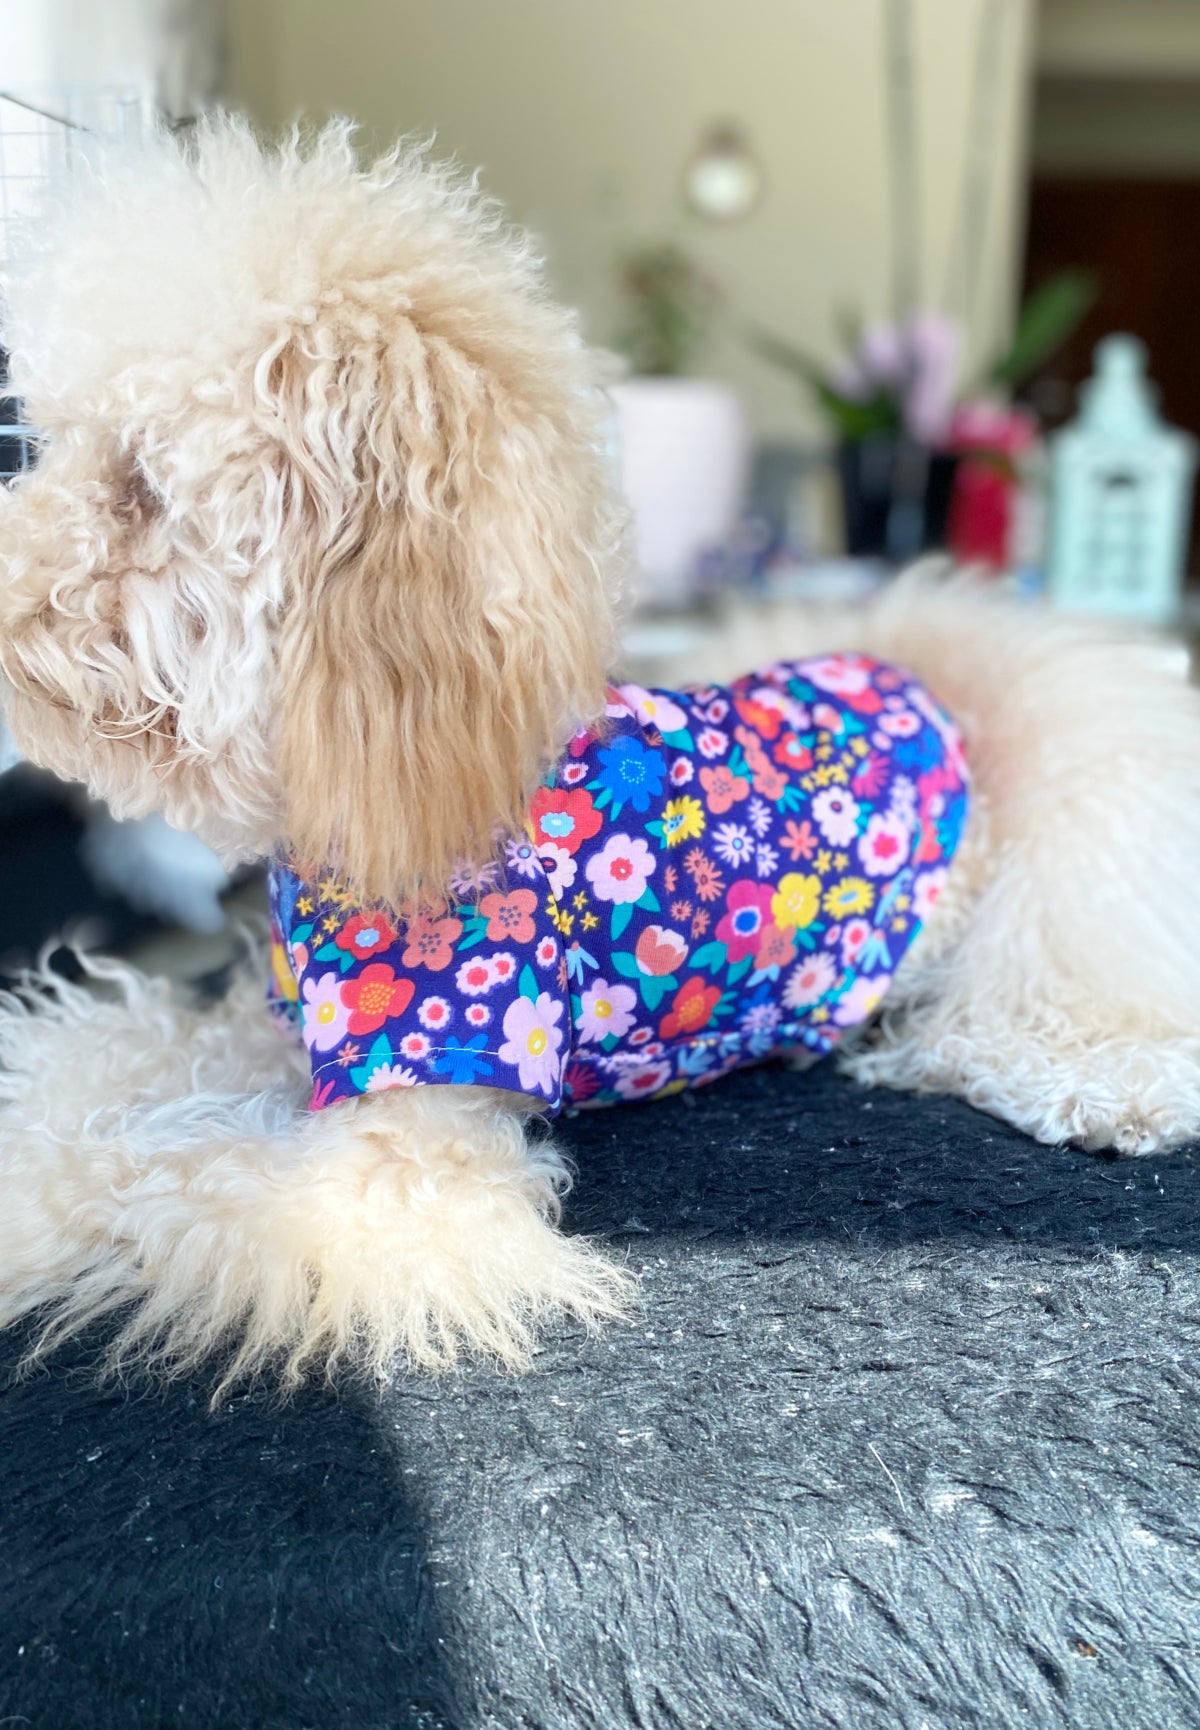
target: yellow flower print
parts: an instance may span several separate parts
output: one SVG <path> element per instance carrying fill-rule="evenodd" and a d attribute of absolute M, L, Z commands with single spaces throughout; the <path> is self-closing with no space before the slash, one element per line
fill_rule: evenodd
<path fill-rule="evenodd" d="M 299 988 L 291 968 L 287 952 L 283 944 L 271 943 L 271 961 L 274 983 L 279 994 L 285 1001 L 294 1002 L 299 1001 Z"/>
<path fill-rule="evenodd" d="M 573 905 L 576 910 L 581 910 L 586 906 L 587 898 L 586 891 L 581 891 L 574 896 L 573 901 Z"/>
<path fill-rule="evenodd" d="M 556 922 L 560 933 L 565 937 L 570 935 L 574 921 L 574 914 L 559 910 Z"/>
<path fill-rule="evenodd" d="M 834 854 L 833 859 L 834 869 L 840 872 L 844 872 L 848 868 L 849 860 L 847 854 L 839 851 Z"/>
<path fill-rule="evenodd" d="M 829 758 L 832 753 L 832 745 L 827 741 L 817 746 L 815 754 L 818 759 L 823 761 Z"/>
<path fill-rule="evenodd" d="M 862 877 L 848 877 L 834 885 L 825 893 L 823 905 L 826 912 L 832 919 L 838 921 L 864 913 L 873 905 L 875 898 L 875 887 Z"/>
<path fill-rule="evenodd" d="M 340 923 L 340 917 L 336 914 L 330 914 L 325 917 L 322 922 L 322 927 L 326 932 L 331 933 L 337 929 Z"/>
<path fill-rule="evenodd" d="M 599 922 L 598 916 L 594 913 L 589 911 L 585 913 L 581 922 L 583 930 L 588 931 L 594 929 L 598 926 Z"/>
<path fill-rule="evenodd" d="M 667 847 L 673 847 L 698 836 L 703 832 L 705 825 L 704 811 L 700 800 L 686 795 L 668 802 L 665 808 L 663 818 L 663 836 Z"/>
<path fill-rule="evenodd" d="M 309 896 L 305 895 L 298 898 L 296 902 L 296 911 L 306 917 L 312 914 L 315 905 Z"/>
<path fill-rule="evenodd" d="M 866 756 L 870 748 L 866 738 L 860 735 L 853 738 L 850 743 L 850 748 L 856 756 L 860 757 Z"/>
<path fill-rule="evenodd" d="M 828 849 L 820 849 L 817 853 L 814 860 L 814 869 L 823 876 L 829 872 L 831 865 L 831 855 Z"/>
<path fill-rule="evenodd" d="M 820 898 L 820 881 L 817 876 L 788 873 L 781 880 L 771 903 L 772 916 L 776 924 L 783 929 L 804 928 L 810 925 L 817 915 Z"/>

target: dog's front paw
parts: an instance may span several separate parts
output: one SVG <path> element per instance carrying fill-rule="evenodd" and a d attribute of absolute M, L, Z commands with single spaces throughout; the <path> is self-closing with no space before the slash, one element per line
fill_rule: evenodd
<path fill-rule="evenodd" d="M 43 1346 L 106 1312 L 122 1310 L 125 1320 L 108 1353 L 111 1365 L 179 1373 L 214 1357 L 224 1365 L 220 1389 L 259 1373 L 293 1386 L 310 1374 L 344 1369 L 386 1380 L 396 1367 L 445 1368 L 466 1348 L 514 1369 L 528 1365 L 539 1322 L 558 1312 L 595 1326 L 628 1310 L 634 1282 L 590 1243 L 556 1230 L 567 1169 L 548 1143 L 527 1143 L 523 1120 L 501 1096 L 474 1089 L 421 1088 L 371 1095 L 336 1110 L 307 1116 L 288 1138 L 241 1132 L 235 1115 L 215 1138 L 138 1163 L 128 1159 L 122 1184 L 110 1187 L 104 1217 L 77 1247 L 75 1275 L 41 1296 L 49 1315 Z"/>

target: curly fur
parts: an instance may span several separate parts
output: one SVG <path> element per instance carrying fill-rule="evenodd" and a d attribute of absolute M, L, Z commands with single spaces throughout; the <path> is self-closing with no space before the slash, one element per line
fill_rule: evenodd
<path fill-rule="evenodd" d="M 47 441 L 42 463 L 2 502 L 6 578 L 0 663 L 12 686 L 10 726 L 29 756 L 88 785 L 123 817 L 158 809 L 232 859 L 265 853 L 285 834 L 298 859 L 342 870 L 368 894 L 393 901 L 442 889 L 451 870 L 513 824 L 564 733 L 599 714 L 613 657 L 612 592 L 620 575 L 622 519 L 608 488 L 602 433 L 601 365 L 580 342 L 573 318 L 550 301 L 535 252 L 467 182 L 410 143 L 360 170 L 345 122 L 267 153 L 240 122 L 209 122 L 187 149 L 160 138 L 131 153 L 103 153 L 67 184 L 7 286 L 5 334 L 14 385 Z"/>
<path fill-rule="evenodd" d="M 788 654 L 850 647 L 907 665 L 940 696 L 962 728 L 975 787 L 973 815 L 934 922 L 905 959 L 877 1024 L 841 1060 L 863 1082 L 957 1094 L 1049 1143 L 1069 1141 L 1138 1155 L 1179 1143 L 1200 1132 L 1200 906 L 1193 865 L 1200 849 L 1200 695 L 1185 680 L 1175 652 L 1159 640 L 1013 603 L 997 585 L 928 565 L 909 572 L 870 607 L 847 614 L 786 609 L 722 636 L 723 668 L 750 665 L 787 643 Z"/>
<path fill-rule="evenodd" d="M 486 857 L 574 726 L 601 713 L 624 557 L 621 514 L 608 489 L 601 439 L 600 366 L 550 299 L 531 249 L 468 184 L 410 144 L 360 169 L 345 124 L 265 152 L 236 121 L 214 121 L 187 148 L 159 139 L 131 157 L 101 158 L 66 188 L 9 289 L 5 328 L 16 382 L 47 439 L 42 463 L 0 501 L 0 655 L 13 731 L 31 759 L 87 782 L 125 815 L 159 809 L 233 858 L 278 849 L 341 871 L 372 899 L 437 895 L 457 864 Z M 381 1376 L 396 1357 L 435 1367 L 465 1344 L 513 1365 L 527 1362 L 536 1318 L 556 1308 L 592 1321 L 621 1312 L 628 1282 L 592 1248 L 554 1231 L 566 1168 L 517 1097 L 475 1089 L 400 1090 L 308 1117 L 295 1052 L 267 1021 L 254 978 L 206 1012 L 112 964 L 94 964 L 99 992 L 50 983 L 0 1013 L 0 1322 L 43 1308 L 45 1345 L 98 1314 L 123 1312 L 110 1357 L 184 1368 L 218 1351 L 228 1379 L 282 1360 L 284 1380 L 347 1362 Z M 956 1092 L 1039 1136 L 1144 1153 L 1200 1128 L 1200 908 L 1189 874 L 1200 843 L 1200 707 L 1156 649 L 1003 602 L 983 585 L 914 572 L 853 623 L 775 617 L 752 643 L 728 632 L 729 670 L 841 642 L 910 664 L 964 725 L 977 803 L 944 903 L 898 977 L 880 1024 L 845 1060 L 862 1080 Z"/>
<path fill-rule="evenodd" d="M 33 1358 L 100 1314 L 126 1312 L 106 1354 L 113 1370 L 138 1362 L 179 1374 L 220 1350 L 227 1359 L 218 1395 L 235 1380 L 276 1367 L 286 1388 L 315 1366 L 329 1374 L 340 1365 L 384 1379 L 399 1357 L 431 1370 L 451 1364 L 464 1343 L 510 1367 L 527 1366 L 535 1320 L 552 1309 L 591 1321 L 620 1313 L 630 1282 L 585 1243 L 556 1234 L 568 1169 L 549 1141 L 529 1138 L 510 1097 L 484 1089 L 454 1090 L 454 1099 L 390 1094 L 356 1103 L 345 1113 L 308 1114 L 303 1059 L 262 1012 L 263 957 L 255 952 L 221 1005 L 200 1010 L 171 985 L 109 960 L 86 964 L 102 996 L 44 972 L 5 1002 L 0 1017 L 0 1093 L 6 1130 L 0 1142 L 0 1193 L 6 1200 L 0 1328 L 34 1308 L 47 1312 Z"/>

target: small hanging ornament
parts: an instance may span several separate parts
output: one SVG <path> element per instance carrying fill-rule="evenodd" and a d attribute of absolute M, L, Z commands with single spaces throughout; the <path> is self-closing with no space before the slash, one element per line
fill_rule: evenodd
<path fill-rule="evenodd" d="M 1055 603 L 1064 608 L 1159 624 L 1170 623 L 1179 614 L 1197 454 L 1196 442 L 1186 433 L 1165 425 L 1157 411 L 1157 391 L 1146 378 L 1146 347 L 1130 335 L 1112 335 L 1096 346 L 1094 377 L 1081 387 L 1079 415 L 1051 439 L 1051 518 L 1047 566 L 1048 586 Z"/>

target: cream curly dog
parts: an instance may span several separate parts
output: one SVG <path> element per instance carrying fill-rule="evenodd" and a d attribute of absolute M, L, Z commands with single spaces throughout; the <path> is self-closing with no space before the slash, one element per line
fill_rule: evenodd
<path fill-rule="evenodd" d="M 0 497 L 0 663 L 11 730 L 30 759 L 87 784 L 122 816 L 159 811 L 233 860 L 272 855 L 328 866 L 362 907 L 425 904 L 471 863 L 486 875 L 501 836 L 520 836 L 547 769 L 609 707 L 624 529 L 606 468 L 602 369 L 549 295 L 534 251 L 471 186 L 408 146 L 363 169 L 344 125 L 267 152 L 235 121 L 214 121 L 184 148 L 164 139 L 85 169 L 61 191 L 8 285 L 3 330 L 15 381 L 46 444 L 36 468 Z M 96 989 L 50 988 L 0 1017 L 0 1323 L 42 1309 L 45 1341 L 120 1307 L 115 1355 L 182 1369 L 218 1349 L 228 1379 L 282 1359 L 285 1381 L 315 1367 L 445 1364 L 466 1343 L 513 1365 L 526 1362 L 538 1316 L 558 1308 L 592 1321 L 620 1312 L 630 1283 L 594 1246 L 555 1230 L 567 1174 L 528 1093 L 485 1086 L 390 1086 L 308 1113 L 308 1056 L 269 1018 L 257 972 L 209 1011 L 112 963 L 95 963 Z M 844 1041 L 840 1062 L 865 1082 L 957 1094 L 1042 1139 L 1146 1154 L 1200 1130 L 1200 705 L 1160 648 L 1007 604 L 984 586 L 916 572 L 853 620 L 771 619 L 762 642 L 729 644 L 731 676 L 786 651 L 850 649 L 912 670 L 960 727 L 972 773 L 972 809 L 944 891 L 871 1026 Z M 711 1009 L 694 991 L 671 1025 Z M 775 939 L 790 956 L 801 914 Z"/>

